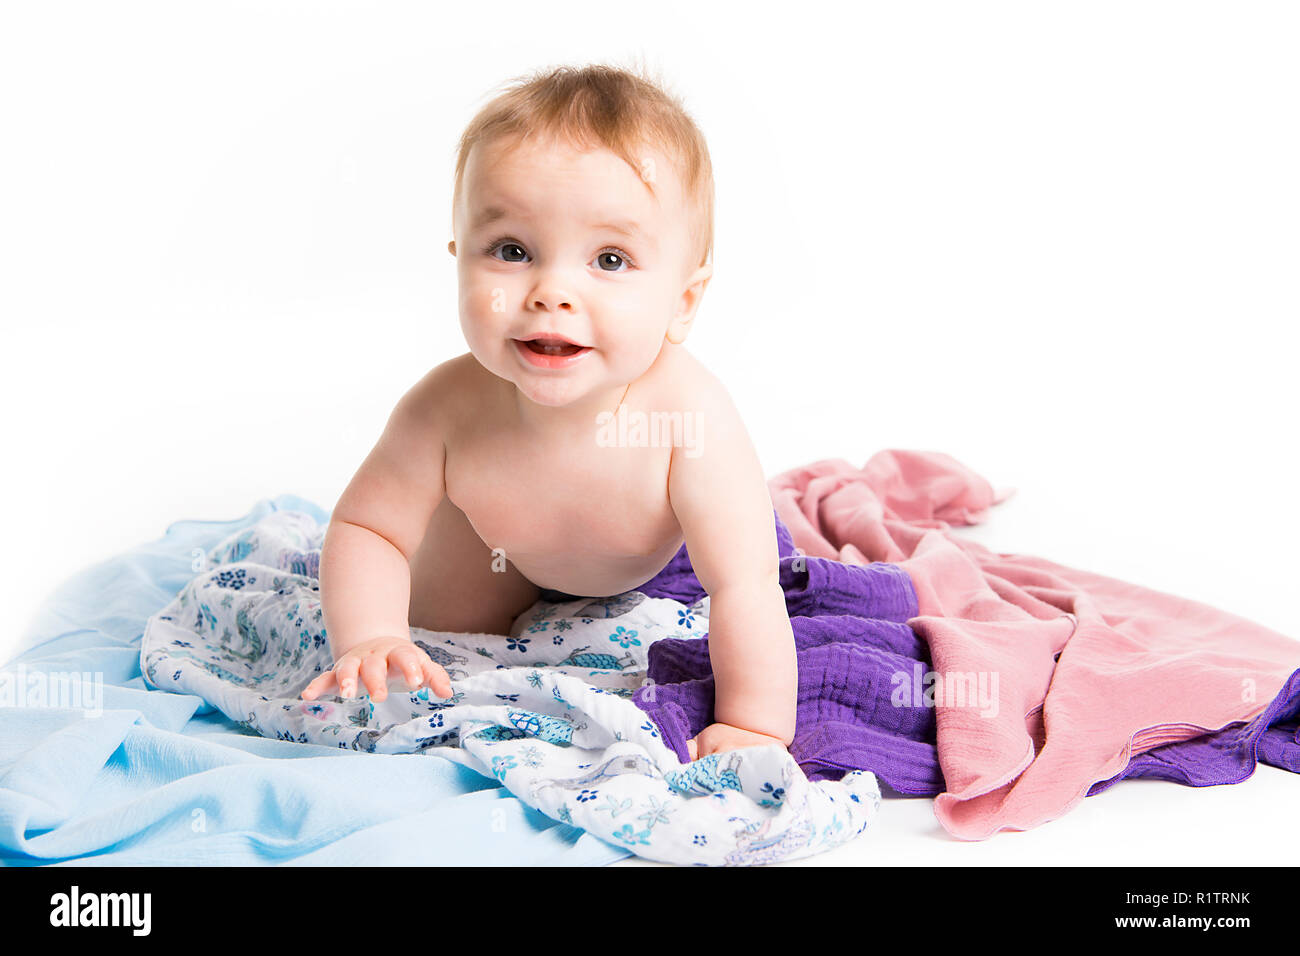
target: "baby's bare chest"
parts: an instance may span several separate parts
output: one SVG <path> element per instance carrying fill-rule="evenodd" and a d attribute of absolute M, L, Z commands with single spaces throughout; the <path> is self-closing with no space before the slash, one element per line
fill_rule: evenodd
<path fill-rule="evenodd" d="M 683 538 L 667 493 L 671 448 L 602 446 L 593 439 L 541 445 L 508 433 L 494 434 L 485 430 L 463 436 L 448 446 L 444 472 L 447 494 L 490 548 L 501 548 L 518 569 L 537 583 L 579 593 L 618 593 L 612 589 L 627 578 L 629 588 L 652 576 L 675 553 Z"/>

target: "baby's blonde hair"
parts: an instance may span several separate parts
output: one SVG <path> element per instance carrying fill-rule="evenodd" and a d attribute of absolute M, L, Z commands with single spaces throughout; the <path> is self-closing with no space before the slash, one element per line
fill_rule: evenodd
<path fill-rule="evenodd" d="M 695 207 L 691 234 L 699 252 L 699 266 L 708 263 L 712 254 L 714 190 L 712 167 L 705 138 L 679 101 L 645 73 L 607 65 L 591 65 L 579 67 L 563 66 L 539 71 L 507 82 L 507 88 L 486 104 L 471 121 L 459 140 L 452 208 L 458 200 L 470 151 L 474 146 L 501 138 L 526 138 L 538 134 L 559 136 L 581 149 L 603 146 L 626 161 L 653 190 L 654 172 L 637 153 L 647 145 L 658 149 L 677 163 L 687 202 Z"/>

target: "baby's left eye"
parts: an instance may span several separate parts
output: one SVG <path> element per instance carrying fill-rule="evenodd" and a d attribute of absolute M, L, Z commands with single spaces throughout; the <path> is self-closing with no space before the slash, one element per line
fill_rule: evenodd
<path fill-rule="evenodd" d="M 621 255 L 615 252 L 606 250 L 598 254 L 595 261 L 599 268 L 604 271 L 611 272 L 625 271 L 628 265 L 627 260 Z"/>

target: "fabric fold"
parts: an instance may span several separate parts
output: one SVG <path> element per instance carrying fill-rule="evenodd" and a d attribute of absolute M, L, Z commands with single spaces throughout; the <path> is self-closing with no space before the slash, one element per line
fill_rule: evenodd
<path fill-rule="evenodd" d="M 1244 779 L 1258 758 L 1294 771 L 1299 751 L 1294 736 L 1300 643 L 1253 622 L 1205 604 L 1028 555 L 1000 554 L 948 532 L 951 526 L 978 523 L 1007 495 L 949 456 L 937 452 L 889 450 L 878 453 L 860 470 L 841 460 L 823 461 L 777 476 L 769 484 L 777 511 L 802 549 L 849 563 L 887 562 L 905 570 L 914 584 L 919 614 L 908 622 L 929 647 L 937 675 L 996 674 L 999 689 L 996 712 L 936 701 L 936 743 L 946 789 L 936 797 L 935 814 L 948 832 L 965 839 L 983 839 L 1002 829 L 1028 829 L 1068 812 L 1098 782 L 1108 786 L 1125 775 L 1180 778 L 1198 785 Z"/>

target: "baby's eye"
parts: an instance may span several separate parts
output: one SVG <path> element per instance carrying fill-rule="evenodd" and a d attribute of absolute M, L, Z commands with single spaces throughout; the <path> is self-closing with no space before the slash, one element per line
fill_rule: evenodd
<path fill-rule="evenodd" d="M 616 272 L 625 271 L 628 267 L 628 263 L 625 257 L 614 251 L 606 250 L 598 254 L 595 261 L 600 269 L 609 272 Z"/>
<path fill-rule="evenodd" d="M 518 243 L 512 242 L 504 242 L 495 246 L 490 250 L 489 254 L 506 262 L 520 262 L 525 261 L 527 257 L 527 253 Z"/>

